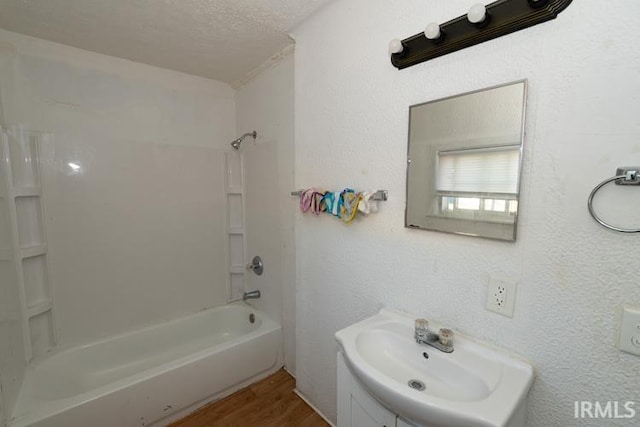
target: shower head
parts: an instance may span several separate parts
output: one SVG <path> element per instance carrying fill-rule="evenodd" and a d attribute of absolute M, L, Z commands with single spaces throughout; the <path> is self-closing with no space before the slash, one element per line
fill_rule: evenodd
<path fill-rule="evenodd" d="M 231 142 L 231 145 L 233 149 L 238 150 L 242 141 L 248 136 L 252 136 L 255 141 L 258 132 L 254 131 L 252 132 L 246 133 L 237 139 Z"/>

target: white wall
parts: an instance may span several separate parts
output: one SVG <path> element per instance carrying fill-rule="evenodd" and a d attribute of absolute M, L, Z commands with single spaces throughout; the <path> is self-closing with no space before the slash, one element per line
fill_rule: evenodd
<path fill-rule="evenodd" d="M 262 293 L 261 299 L 250 302 L 263 310 L 276 319 L 281 319 L 283 328 L 285 366 L 290 372 L 295 373 L 295 262 L 293 222 L 297 201 L 288 194 L 294 187 L 293 167 L 294 157 L 294 54 L 290 54 L 237 90 L 237 135 L 256 130 L 259 135 L 254 145 L 250 137 L 244 141 L 242 147 L 245 170 L 247 245 L 247 263 L 255 255 L 260 255 L 265 265 L 264 273 L 261 277 L 247 272 L 246 290 L 260 289 Z"/>
<path fill-rule="evenodd" d="M 399 308 L 439 321 L 479 338 L 513 350 L 530 359 L 538 371 L 530 397 L 529 426 L 602 426 L 602 420 L 573 420 L 574 400 L 637 400 L 639 358 L 615 350 L 617 311 L 621 303 L 640 303 L 637 273 L 640 267 L 637 255 L 638 236 L 616 234 L 599 227 L 587 214 L 586 199 L 594 185 L 612 175 L 618 165 L 639 163 L 640 56 L 638 49 L 640 3 L 633 0 L 610 1 L 605 9 L 597 2 L 575 2 L 556 20 L 401 71 L 392 68 L 385 50 L 390 39 L 407 37 L 420 31 L 428 21 L 443 22 L 466 12 L 468 1 L 425 2 L 418 0 L 383 2 L 344 0 L 325 7 L 294 32 L 296 40 L 296 187 L 345 188 L 389 189 L 390 198 L 376 215 L 347 226 L 331 218 L 296 214 L 297 303 L 297 386 L 321 410 L 335 421 L 335 331 L 376 312 L 382 306 Z M 514 244 L 403 228 L 408 105 L 525 78 L 529 79 L 524 168 L 518 241 Z M 519 282 L 514 319 L 484 311 L 488 274 L 504 274 Z M 609 188 L 608 193 L 618 192 L 614 205 L 600 207 L 604 215 L 613 215 L 613 206 L 637 210 L 640 190 Z M 637 420 L 617 420 L 615 425 L 637 425 Z"/>
<path fill-rule="evenodd" d="M 228 148 L 228 143 L 235 135 L 235 110 L 233 89 L 227 84 L 78 49 L 6 31 L 0 29 L 0 47 L 5 51 L 13 51 L 20 61 L 20 77 L 14 86 L 16 92 L 5 86 L 3 106 L 6 124 L 20 124 L 34 129 L 75 136 L 100 135 L 115 139 L 156 142 L 168 144 Z"/>
<path fill-rule="evenodd" d="M 3 85 L 2 104 L 6 124 L 54 133 L 55 143 L 42 148 L 42 163 L 52 277 L 60 346 L 73 345 L 200 310 L 226 301 L 223 154 L 236 131 L 234 90 L 226 84 L 93 53 L 0 30 L 0 46 L 15 57 L 14 81 Z M 68 162 L 78 163 L 82 168 L 75 174 L 68 166 Z"/>

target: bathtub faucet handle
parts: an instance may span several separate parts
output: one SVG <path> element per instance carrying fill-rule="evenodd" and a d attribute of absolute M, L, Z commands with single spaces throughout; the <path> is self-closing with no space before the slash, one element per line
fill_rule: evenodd
<path fill-rule="evenodd" d="M 247 265 L 246 267 L 247 271 L 251 270 L 257 275 L 262 275 L 264 267 L 262 260 L 259 256 L 255 256 L 252 260 L 252 262 L 248 264 Z"/>

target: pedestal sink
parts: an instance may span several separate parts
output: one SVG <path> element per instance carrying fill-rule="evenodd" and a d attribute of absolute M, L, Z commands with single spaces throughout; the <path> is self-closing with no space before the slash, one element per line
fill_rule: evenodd
<path fill-rule="evenodd" d="M 378 314 L 337 332 L 336 337 L 348 366 L 354 375 L 377 400 L 396 414 L 422 425 L 438 427 L 510 427 L 523 426 L 526 409 L 526 397 L 534 378 L 533 367 L 524 360 L 458 333 L 454 340 L 454 352 L 447 354 L 432 347 L 415 343 L 413 326 L 416 316 L 383 308 Z"/>

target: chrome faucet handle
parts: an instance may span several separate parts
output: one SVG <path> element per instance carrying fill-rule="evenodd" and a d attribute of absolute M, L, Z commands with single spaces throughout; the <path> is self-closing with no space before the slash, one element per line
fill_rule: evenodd
<path fill-rule="evenodd" d="M 427 319 L 421 318 L 417 318 L 414 323 L 416 331 L 417 330 L 423 330 L 421 329 L 427 330 L 429 325 L 429 323 Z"/>
<path fill-rule="evenodd" d="M 255 256 L 252 260 L 252 262 L 246 265 L 246 270 L 248 271 L 252 271 L 257 275 L 262 275 L 264 269 L 264 265 L 262 260 L 260 256 Z"/>
<path fill-rule="evenodd" d="M 448 347 L 452 345 L 452 342 L 454 337 L 454 333 L 451 329 L 443 328 L 441 329 L 440 329 L 438 334 L 439 338 L 439 342 L 443 345 Z"/>
<path fill-rule="evenodd" d="M 414 323 L 415 328 L 414 331 L 414 337 L 418 342 L 422 342 L 427 340 L 429 333 L 428 327 L 429 323 L 427 319 L 421 318 L 417 318 Z"/>

